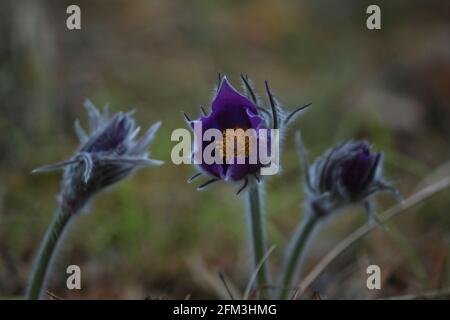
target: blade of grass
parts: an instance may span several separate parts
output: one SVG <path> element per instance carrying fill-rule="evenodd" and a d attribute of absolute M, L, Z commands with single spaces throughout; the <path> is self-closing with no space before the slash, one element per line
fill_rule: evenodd
<path fill-rule="evenodd" d="M 275 245 L 274 245 L 267 251 L 263 257 L 259 262 L 256 268 L 252 274 L 250 278 L 244 293 L 244 298 L 242 299 L 246 300 L 248 299 L 251 289 L 251 288 L 257 277 L 260 270 L 265 263 L 265 262 L 273 251 L 274 251 L 275 247 Z"/>
<path fill-rule="evenodd" d="M 239 291 L 233 283 L 228 279 L 227 284 L 228 288 L 225 288 L 222 281 L 215 272 L 211 272 L 206 266 L 203 260 L 199 254 L 196 254 L 188 258 L 187 265 L 196 282 L 200 285 L 209 289 L 217 295 L 221 300 L 227 300 L 231 299 L 229 291 L 235 299 L 240 299 L 241 295 Z"/>

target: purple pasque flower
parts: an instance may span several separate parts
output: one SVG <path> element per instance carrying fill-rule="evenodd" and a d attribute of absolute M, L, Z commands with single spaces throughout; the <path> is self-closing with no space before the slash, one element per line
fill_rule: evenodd
<path fill-rule="evenodd" d="M 383 154 L 380 152 L 372 152 L 370 144 L 366 141 L 354 141 L 350 140 L 344 142 L 329 150 L 315 161 L 309 170 L 307 178 L 307 187 L 309 203 L 315 207 L 315 211 L 325 215 L 342 208 L 347 205 L 362 203 L 365 204 L 368 211 L 372 209 L 371 196 L 382 191 L 389 191 L 399 195 L 395 188 L 382 176 Z M 368 212 L 372 218 L 372 212 Z"/>
<path fill-rule="evenodd" d="M 199 120 L 193 121 L 191 124 L 193 128 L 198 121 L 202 126 L 201 130 L 202 136 L 208 129 L 216 129 L 223 133 L 222 148 L 226 148 L 226 141 L 230 139 L 227 135 L 226 129 L 241 129 L 245 131 L 249 129 L 253 129 L 257 131 L 260 129 L 267 129 L 267 125 L 265 119 L 259 114 L 255 104 L 250 100 L 238 92 L 228 81 L 225 76 L 211 104 L 211 113 L 206 116 L 201 116 Z M 236 160 L 238 150 L 235 150 L 234 159 L 233 163 L 226 163 L 232 161 L 225 161 L 221 164 L 214 163 L 209 165 L 204 161 L 199 165 L 201 170 L 216 178 L 225 180 L 238 181 L 248 176 L 258 174 L 261 167 L 261 163 L 250 164 L 248 160 L 243 164 L 238 164 Z M 197 151 L 202 153 L 210 141 L 202 141 L 200 146 Z M 244 155 L 250 152 L 250 150 L 244 150 Z"/>
<path fill-rule="evenodd" d="M 131 112 L 125 113 L 120 112 L 109 118 L 108 106 L 104 106 L 104 110 L 101 114 L 90 101 L 85 101 L 85 107 L 88 111 L 90 122 L 90 133 L 88 134 L 82 129 L 78 121 L 75 122 L 75 129 L 82 146 L 69 160 L 46 166 L 33 170 L 33 173 L 44 172 L 57 169 L 64 169 L 61 191 L 58 198 L 60 204 L 73 212 L 77 212 L 84 207 L 94 194 L 128 177 L 139 167 L 159 165 L 164 162 L 158 160 L 150 159 L 148 149 L 161 123 L 157 122 L 149 128 L 142 138 L 137 141 L 136 137 L 141 129 L 136 125 Z"/>
<path fill-rule="evenodd" d="M 190 181 L 204 173 L 212 178 L 198 187 L 201 189 L 214 182 L 222 180 L 235 182 L 243 180 L 244 182 L 238 193 L 245 189 L 250 179 L 260 180 L 260 169 L 267 165 L 260 157 L 259 148 L 265 145 L 267 148 L 265 153 L 269 158 L 272 152 L 271 145 L 272 136 L 270 129 L 284 129 L 291 120 L 310 104 L 301 107 L 287 115 L 284 113 L 266 81 L 266 89 L 271 109 L 263 107 L 256 95 L 248 77 L 241 75 L 244 91 L 244 95 L 235 89 L 226 78 L 219 75 L 219 82 L 217 92 L 211 103 L 211 110 L 209 114 L 202 108 L 203 114 L 199 119 L 193 121 L 185 114 L 187 121 L 194 130 L 195 141 L 193 157 L 202 156 L 205 149 L 212 142 L 203 140 L 204 133 L 211 129 L 215 129 L 223 133 L 220 140 L 215 142 L 217 146 L 215 151 L 224 154 L 224 161 L 211 163 L 204 161 L 198 164 L 200 172 L 192 177 Z M 246 142 L 239 145 L 239 132 L 248 134 L 251 130 L 254 140 L 241 140 Z M 236 138 L 237 145 L 230 155 L 226 147 L 229 141 Z M 256 161 L 250 161 L 252 154 L 256 156 Z M 196 126 L 201 125 L 201 130 L 196 133 Z M 234 130 L 235 137 L 226 130 Z M 243 162 L 238 161 L 239 156 L 245 158 Z"/>

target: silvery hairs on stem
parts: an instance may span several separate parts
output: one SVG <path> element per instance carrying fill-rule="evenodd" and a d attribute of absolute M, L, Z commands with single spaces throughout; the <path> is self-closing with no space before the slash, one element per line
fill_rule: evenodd
<path fill-rule="evenodd" d="M 33 173 L 45 172 L 57 169 L 64 169 L 61 190 L 58 199 L 60 206 L 74 213 L 82 209 L 96 193 L 128 177 L 139 167 L 161 165 L 162 161 L 150 159 L 148 149 L 161 123 L 157 122 L 149 128 L 142 138 L 136 139 L 140 129 L 136 124 L 131 112 L 124 113 L 120 111 L 110 118 L 107 104 L 101 114 L 91 101 L 87 100 L 84 105 L 88 112 L 90 123 L 90 133 L 88 134 L 83 130 L 78 121 L 75 122 L 75 129 L 81 144 L 80 148 L 69 160 L 49 165 L 33 170 Z"/>
<path fill-rule="evenodd" d="M 365 206 L 370 222 L 374 221 L 379 222 L 374 210 L 373 195 L 385 191 L 392 193 L 398 197 L 402 196 L 382 174 L 383 156 L 382 152 L 372 152 L 370 144 L 366 141 L 355 141 L 351 140 L 345 141 L 328 150 L 314 162 L 309 169 L 300 133 L 297 134 L 297 142 L 306 178 L 307 206 L 316 214 L 317 218 L 325 217 L 348 206 L 361 204 Z"/>

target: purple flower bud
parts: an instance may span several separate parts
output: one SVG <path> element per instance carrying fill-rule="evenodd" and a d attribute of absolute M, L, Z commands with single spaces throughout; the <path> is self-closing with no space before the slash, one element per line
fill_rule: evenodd
<path fill-rule="evenodd" d="M 102 114 L 97 109 L 90 101 L 86 101 L 85 106 L 89 114 L 90 122 L 90 135 L 86 134 L 77 121 L 75 123 L 75 128 L 81 143 L 81 147 L 71 159 L 36 169 L 32 173 L 43 172 L 64 168 L 64 172 L 61 191 L 58 198 L 60 205 L 66 207 L 72 212 L 76 212 L 83 208 L 96 193 L 130 176 L 137 168 L 144 166 L 161 165 L 162 161 L 150 159 L 147 150 L 153 139 L 156 132 L 160 126 L 159 122 L 150 127 L 144 136 L 139 140 L 135 139 L 140 129 L 136 125 L 131 113 L 117 113 L 111 119 L 106 105 Z"/>
<path fill-rule="evenodd" d="M 316 170 L 320 170 L 320 177 L 317 181 L 318 190 L 322 193 L 329 192 L 343 192 L 351 198 L 355 198 L 361 193 L 369 187 L 376 177 L 376 173 L 380 170 L 380 166 L 381 153 L 371 153 L 370 147 L 366 141 L 358 142 L 349 141 L 340 145 L 327 152 L 325 156 L 318 160 L 313 166 Z"/>
<path fill-rule="evenodd" d="M 347 141 L 329 150 L 314 162 L 309 171 L 309 178 L 308 189 L 311 203 L 316 206 L 316 211 L 321 211 L 328 212 L 339 209 L 346 205 L 358 203 L 366 203 L 373 194 L 382 191 L 389 191 L 397 193 L 395 189 L 382 177 L 382 165 L 383 155 L 379 152 L 372 152 L 369 144 L 365 141 Z"/>
<path fill-rule="evenodd" d="M 342 163 L 341 176 L 342 184 L 348 191 L 349 195 L 356 197 L 361 193 L 359 192 L 366 190 L 373 184 L 380 167 L 380 161 L 382 157 L 382 153 L 371 153 L 370 148 L 367 142 L 363 142 L 354 146 L 354 149 L 348 153 L 352 154 Z"/>

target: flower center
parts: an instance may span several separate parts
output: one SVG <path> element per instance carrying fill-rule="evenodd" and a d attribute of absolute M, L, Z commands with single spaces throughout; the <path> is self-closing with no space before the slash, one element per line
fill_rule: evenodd
<path fill-rule="evenodd" d="M 222 131 L 222 140 L 216 142 L 216 148 L 222 157 L 227 161 L 236 157 L 243 157 L 248 158 L 254 146 L 255 142 L 250 130 L 237 127 L 233 129 L 227 129 Z"/>

